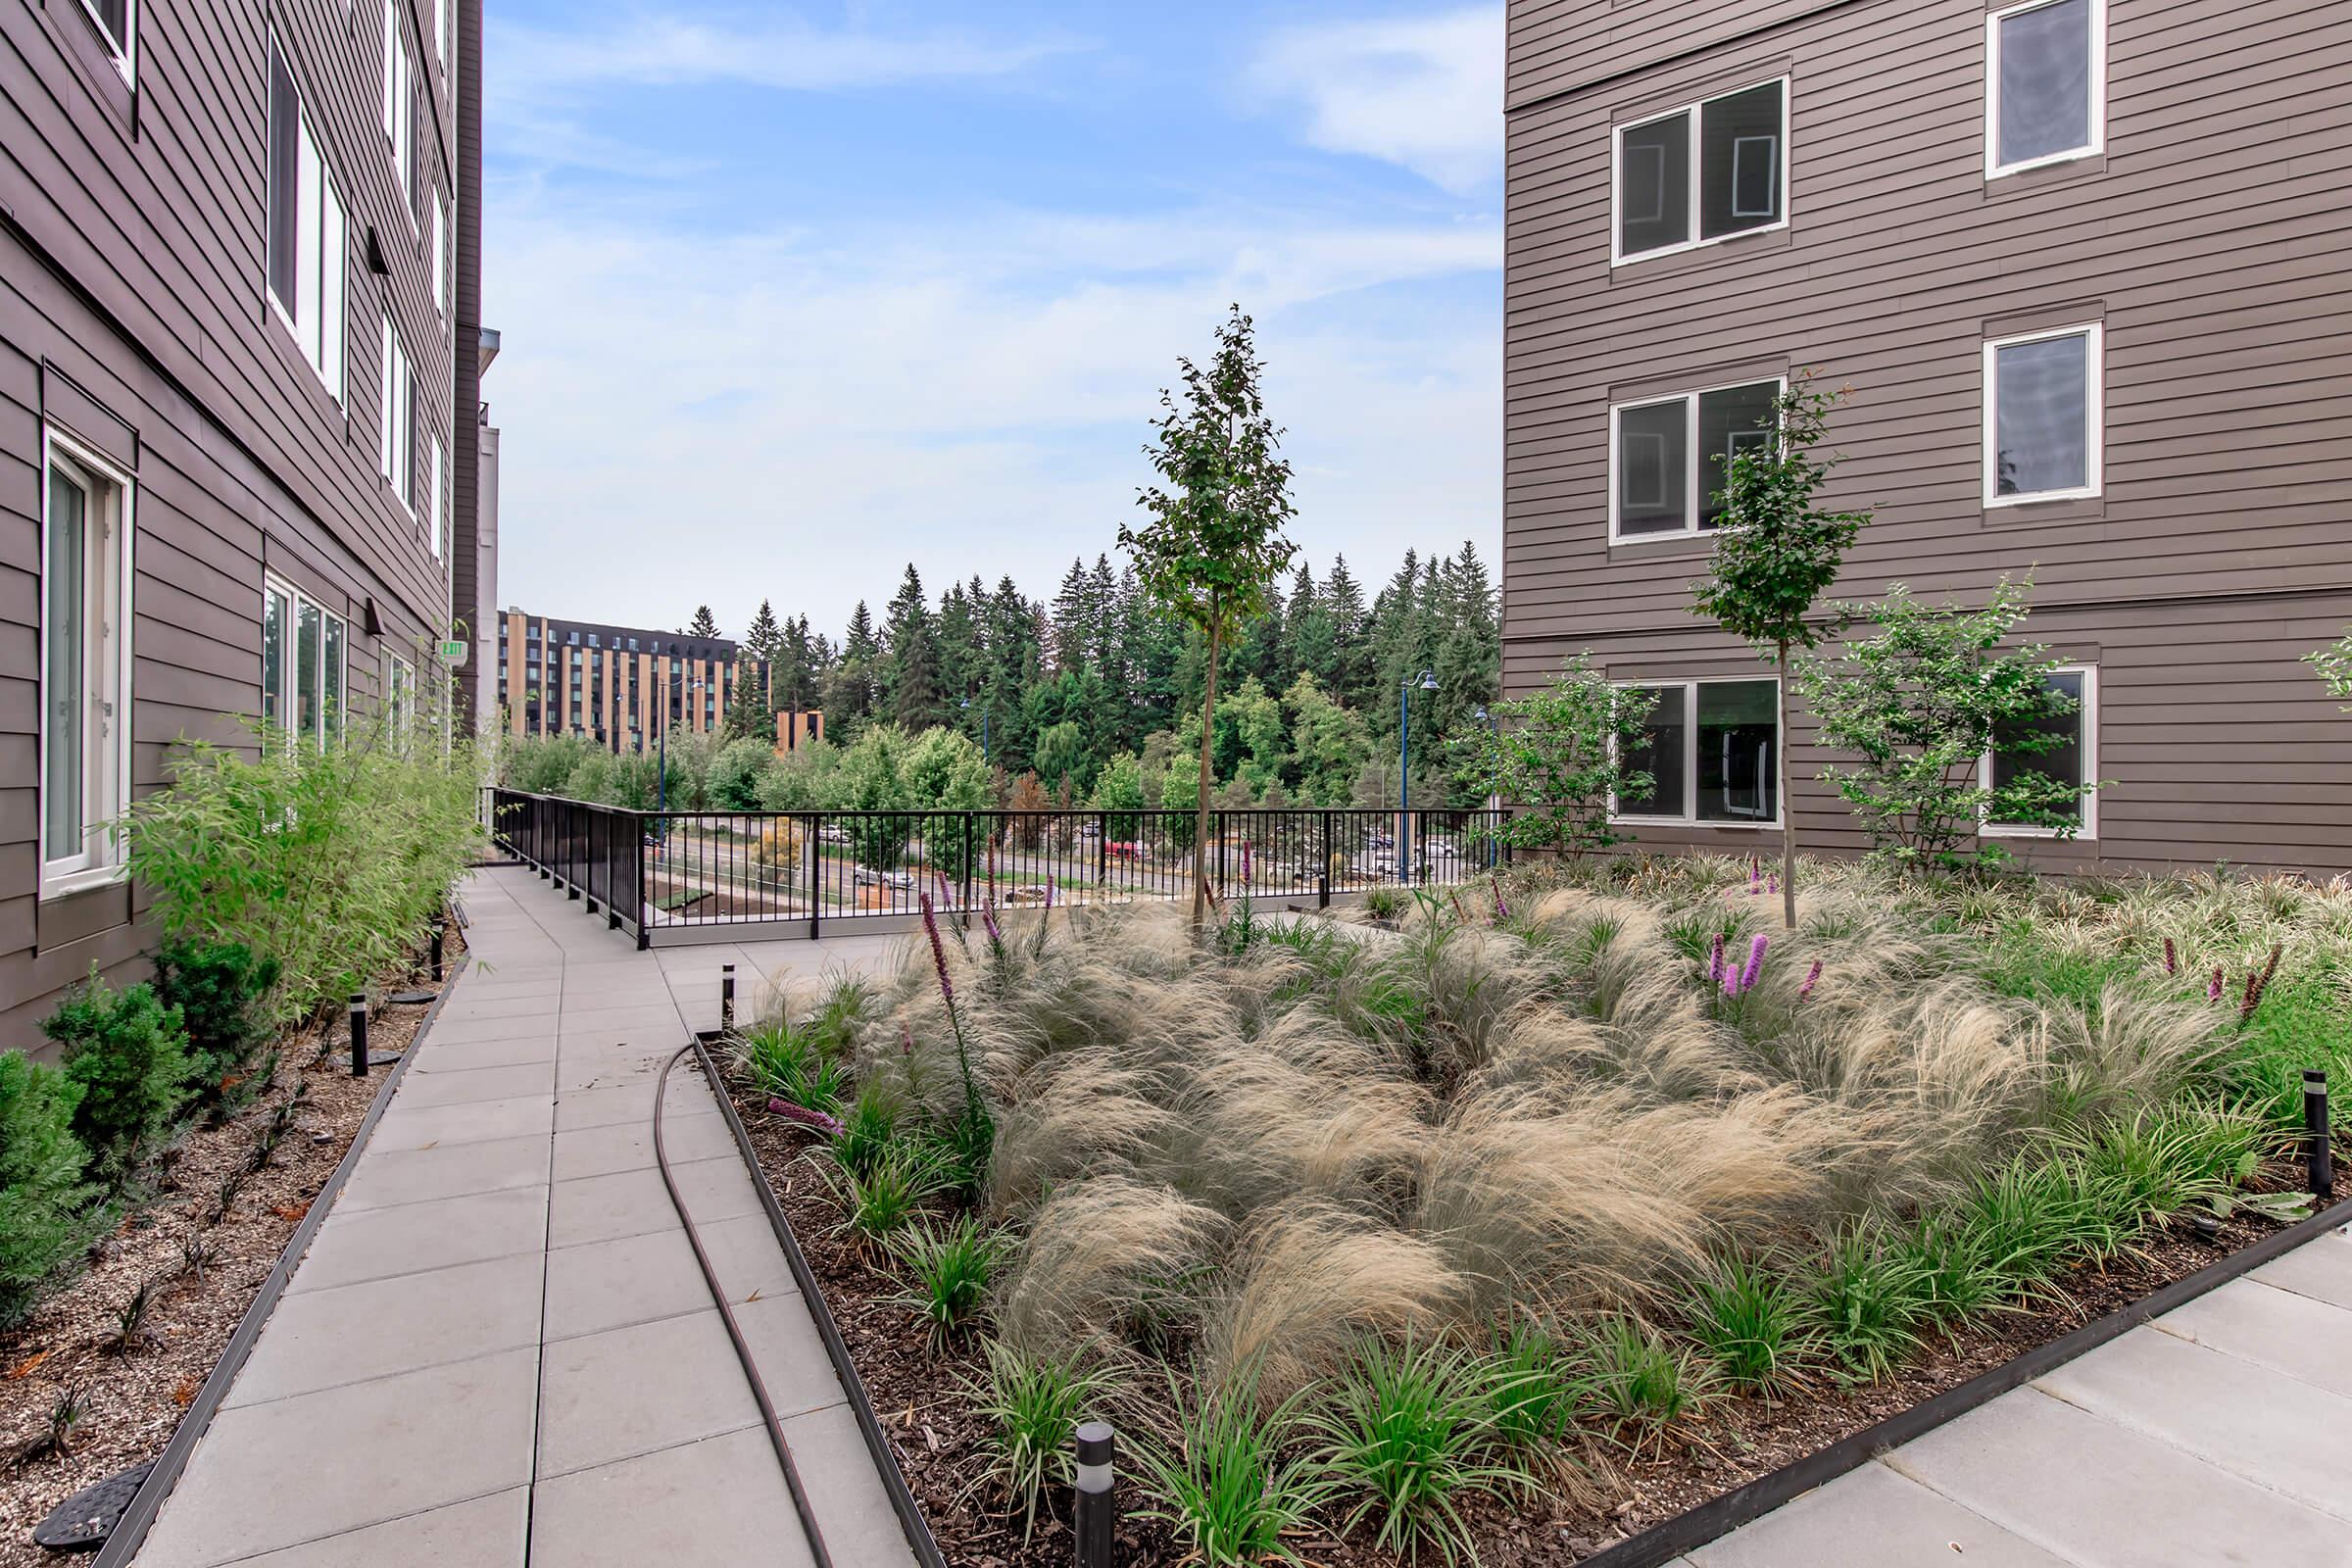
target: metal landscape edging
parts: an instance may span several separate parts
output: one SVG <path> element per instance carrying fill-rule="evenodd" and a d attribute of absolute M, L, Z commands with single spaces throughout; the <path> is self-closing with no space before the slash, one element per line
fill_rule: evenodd
<path fill-rule="evenodd" d="M 242 1367 L 296 1269 L 354 1170 L 402 1078 L 425 1042 L 430 1028 L 473 956 L 468 953 L 460 954 L 409 1045 L 389 1070 L 341 1159 L 305 1213 L 153 1467 L 93 1560 L 92 1568 L 127 1568 Z"/>
<path fill-rule="evenodd" d="M 949 1568 L 907 1484 L 817 1280 L 798 1243 L 708 1047 L 717 1031 L 696 1031 L 693 1041 L 696 1059 L 711 1088 L 813 1321 L 908 1544 L 923 1568 Z"/>
<path fill-rule="evenodd" d="M 1586 1558 L 1579 1568 L 1660 1568 L 1894 1448 L 1899 1447 L 2165 1313 L 2175 1309 L 2344 1224 L 2352 1196 L 2220 1258 L 2212 1264 L 1984 1373 Z"/>

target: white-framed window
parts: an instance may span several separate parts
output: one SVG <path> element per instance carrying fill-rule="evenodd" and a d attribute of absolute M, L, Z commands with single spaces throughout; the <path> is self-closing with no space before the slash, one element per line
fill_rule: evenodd
<path fill-rule="evenodd" d="M 395 738 L 405 738 L 415 718 L 416 687 L 414 664 L 398 655 L 387 655 L 385 665 L 385 707 L 390 734 Z"/>
<path fill-rule="evenodd" d="M 429 470 L 424 478 L 429 488 L 428 516 L 432 554 L 436 563 L 444 558 L 447 550 L 446 530 L 447 511 L 444 504 L 444 490 L 447 467 L 443 444 L 436 433 L 429 442 Z"/>
<path fill-rule="evenodd" d="M 1701 389 L 1689 393 L 1613 405 L 1610 410 L 1609 516 L 1612 542 L 1693 535 L 1719 526 L 1722 511 L 1718 498 L 1726 480 L 1730 459 L 1740 451 L 1772 442 L 1777 404 L 1788 388 L 1785 376 Z"/>
<path fill-rule="evenodd" d="M 346 401 L 346 285 L 348 267 L 346 215 L 287 59 L 272 36 L 269 58 L 269 162 L 266 205 L 267 297 L 338 406 Z"/>
<path fill-rule="evenodd" d="M 109 58 L 127 85 L 135 85 L 138 0 L 81 0 L 81 5 Z"/>
<path fill-rule="evenodd" d="M 2103 325 L 2095 322 L 1986 341 L 1984 348 L 1984 501 L 1988 508 L 2041 501 L 2089 498 L 2101 494 L 2103 480 Z"/>
<path fill-rule="evenodd" d="M 416 220 L 416 113 L 414 68 L 409 55 L 400 17 L 401 0 L 384 0 L 384 27 L 383 123 L 390 147 L 393 165 L 413 223 Z"/>
<path fill-rule="evenodd" d="M 349 633 L 347 620 L 275 577 L 267 577 L 264 589 L 262 698 L 265 722 L 322 745 L 341 734 L 345 712 Z"/>
<path fill-rule="evenodd" d="M 2030 752 L 2004 749 L 2009 732 L 1999 732 L 1981 763 L 1982 784 L 1986 790 L 2006 785 L 2023 773 L 2040 774 L 2080 789 L 2097 779 L 2097 666 L 2065 665 L 2049 673 L 2047 685 L 2073 699 L 2073 711 L 2027 726 L 2037 734 L 2057 737 L 2061 745 Z M 2073 829 L 2064 835 L 2053 827 L 2001 821 L 1988 815 L 1979 830 L 1988 836 L 2096 839 L 2096 793 L 2088 792 L 2077 796 Z"/>
<path fill-rule="evenodd" d="M 433 32 L 436 57 L 446 68 L 449 57 L 448 48 L 449 36 L 448 32 L 450 0 L 431 0 L 433 13 Z"/>
<path fill-rule="evenodd" d="M 2103 151 L 2106 90 L 2105 0 L 2030 0 L 1989 14 L 1986 19 L 1985 67 L 1986 99 L 1985 171 L 1988 179 L 2046 165 L 2096 155 Z"/>
<path fill-rule="evenodd" d="M 430 211 L 430 230 L 429 259 L 432 271 L 433 298 L 437 310 L 446 316 L 449 310 L 448 234 L 447 202 L 443 194 L 435 192 Z"/>
<path fill-rule="evenodd" d="M 1785 76 L 1720 94 L 1614 129 L 1612 264 L 1678 252 L 1787 224 L 1789 159 L 1789 81 Z"/>
<path fill-rule="evenodd" d="M 1741 676 L 1664 681 L 1619 681 L 1617 689 L 1653 694 L 1642 744 L 1624 759 L 1629 771 L 1648 773 L 1654 782 L 1647 796 L 1614 800 L 1612 817 L 1624 820 L 1709 826 L 1759 827 L 1779 825 L 1779 678 Z"/>
<path fill-rule="evenodd" d="M 129 809 L 128 768 L 130 580 L 133 482 L 113 464 L 53 427 L 44 427 L 41 557 L 40 686 L 41 717 L 39 740 L 41 897 L 56 897 L 122 876 L 121 849 L 107 825 Z"/>
<path fill-rule="evenodd" d="M 400 503 L 414 514 L 416 511 L 416 380 L 403 345 L 388 310 L 382 318 L 379 389 L 379 470 Z"/>

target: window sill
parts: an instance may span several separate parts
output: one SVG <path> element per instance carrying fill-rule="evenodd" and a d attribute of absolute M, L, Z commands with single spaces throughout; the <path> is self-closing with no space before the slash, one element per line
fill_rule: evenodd
<path fill-rule="evenodd" d="M 1778 820 L 1760 821 L 1700 821 L 1692 819 L 1628 818 L 1614 816 L 1607 819 L 1610 826 L 1637 829 L 1711 831 L 1722 830 L 1741 833 L 1778 830 L 1783 824 Z"/>
<path fill-rule="evenodd" d="M 1714 540 L 1721 529 L 1709 529 L 1704 531 L 1631 535 L 1609 539 L 1607 548 L 1609 559 L 1614 563 L 1622 553 L 1646 559 L 1681 556 L 1702 559 L 1712 554 Z M 1678 551 L 1667 547 L 1681 547 Z"/>
<path fill-rule="evenodd" d="M 1738 233 L 1677 249 L 1612 257 L 1610 272 L 1611 284 L 1715 267 L 1768 250 L 1785 250 L 1792 244 L 1793 232 L 1791 221 L 1785 220 L 1774 227 Z"/>
<path fill-rule="evenodd" d="M 114 864 L 44 876 L 40 885 L 39 902 L 48 903 L 122 882 L 127 876 L 126 866 Z"/>
<path fill-rule="evenodd" d="M 2102 176 L 2106 172 L 2107 161 L 2104 149 L 2091 149 L 2002 172 L 1987 172 L 1983 192 L 1988 202 L 2031 196 L 2043 187 Z"/>
<path fill-rule="evenodd" d="M 2105 496 L 2070 497 L 2041 501 L 2030 500 L 1983 507 L 1982 525 L 1993 528 L 2067 523 L 2104 521 L 2106 514 Z"/>

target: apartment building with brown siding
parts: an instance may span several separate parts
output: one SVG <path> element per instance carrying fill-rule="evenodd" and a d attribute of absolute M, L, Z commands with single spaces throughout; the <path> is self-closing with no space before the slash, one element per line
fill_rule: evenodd
<path fill-rule="evenodd" d="M 478 74 L 478 0 L 0 0 L 0 1045 L 34 1045 L 33 1023 L 60 988 L 96 968 L 121 977 L 142 969 L 152 939 L 105 823 L 136 796 L 165 785 L 169 749 L 181 736 L 236 741 L 239 713 L 320 738 L 413 681 L 452 619 L 451 560 L 472 544 L 451 495 L 456 456 L 473 441 L 475 407 L 457 387 L 458 303 L 473 304 L 475 177 L 457 156 L 458 84 Z"/>
<path fill-rule="evenodd" d="M 1710 477 L 1786 376 L 1809 368 L 1852 396 L 1834 417 L 1835 505 L 1875 509 L 1835 595 L 1861 601 L 1902 581 L 1922 595 L 1981 601 L 2002 574 L 2034 574 L 2029 635 L 2065 659 L 2082 712 L 2058 765 L 2105 782 L 2077 842 L 2029 846 L 2039 860 L 2079 868 L 2236 863 L 2331 873 L 2352 868 L 2352 728 L 2299 660 L 2352 621 L 2352 7 L 2316 0 L 1510 0 L 1507 50 L 1505 683 L 1522 694 L 1588 649 L 1617 681 L 1660 690 L 1659 799 L 1625 804 L 1644 846 L 1761 851 L 1774 823 L 1770 671 L 1688 611 L 1708 551 Z M 1799 830 L 1821 850 L 1868 847 L 1818 773 L 1831 760 L 1798 711 L 1788 759 Z"/>

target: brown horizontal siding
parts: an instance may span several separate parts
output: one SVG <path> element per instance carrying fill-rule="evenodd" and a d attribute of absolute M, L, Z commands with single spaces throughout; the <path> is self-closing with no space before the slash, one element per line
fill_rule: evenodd
<path fill-rule="evenodd" d="M 2099 671 L 2098 774 L 2110 784 L 2098 797 L 2098 838 L 2072 845 L 2004 841 L 2052 865 L 2094 869 L 2189 868 L 2219 860 L 2324 876 L 2352 871 L 2352 818 L 2342 808 L 2344 781 L 2352 778 L 2352 724 L 2300 658 L 2352 620 L 2352 590 L 2265 607 L 2184 603 L 2154 610 L 2036 609 L 2021 629 L 2021 639 L 2047 644 L 2056 658 L 2094 663 Z M 1516 641 L 1505 647 L 1504 685 L 1509 695 L 1522 695 L 1554 674 L 1565 657 L 1588 649 L 1614 680 L 1769 672 L 1740 648 L 1688 615 L 1637 637 Z M 1842 801 L 1817 777 L 1826 765 L 1850 760 L 1821 747 L 1811 716 L 1792 699 L 1791 787 L 1799 835 L 1810 850 L 1851 856 L 1871 847 Z M 1640 843 L 1649 848 L 1772 853 L 1776 836 L 1753 828 L 1668 829 L 1635 826 Z"/>

